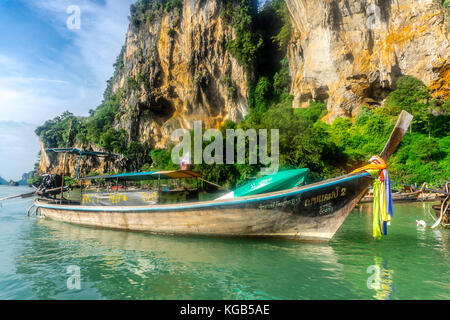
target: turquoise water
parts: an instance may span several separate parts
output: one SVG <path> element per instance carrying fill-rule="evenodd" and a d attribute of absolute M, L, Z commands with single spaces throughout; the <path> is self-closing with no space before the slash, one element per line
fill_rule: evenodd
<path fill-rule="evenodd" d="M 0 299 L 450 299 L 449 253 L 450 239 L 449 230 L 420 229 L 416 225 L 416 220 L 424 220 L 430 225 L 433 221 L 429 214 L 430 204 L 395 204 L 396 214 L 388 236 L 378 242 L 371 238 L 371 222 L 370 205 L 355 209 L 329 244 L 311 244 L 273 240 L 231 239 L 161 236 L 86 228 L 48 220 L 25 216 L 32 199 L 18 199 L 3 203 L 0 209 Z M 80 269 L 80 289 L 69 289 L 67 283 L 72 274 L 66 271 L 71 265 Z M 26 192 L 29 188 L 0 187 L 0 197 Z"/>

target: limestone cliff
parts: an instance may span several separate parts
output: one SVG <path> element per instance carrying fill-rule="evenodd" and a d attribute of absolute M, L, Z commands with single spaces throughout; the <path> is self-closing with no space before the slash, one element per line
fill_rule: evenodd
<path fill-rule="evenodd" d="M 409 75 L 419 78 L 433 91 L 433 96 L 442 98 L 450 96 L 450 46 L 446 19 L 442 1 L 427 0 L 285 0 L 291 18 L 293 33 L 288 52 L 292 79 L 291 92 L 294 96 L 294 107 L 303 107 L 308 105 L 309 99 L 328 100 L 328 114 L 325 120 L 329 122 L 340 116 L 354 117 L 359 111 L 362 104 L 373 106 L 380 105 L 389 92 L 395 88 L 396 80 L 403 75 Z"/>
<path fill-rule="evenodd" d="M 113 126 L 117 129 L 124 129 L 129 135 L 129 141 L 137 141 L 149 148 L 164 148 L 170 140 L 173 130 L 180 128 L 193 129 L 193 121 L 202 121 L 206 128 L 219 127 L 227 118 L 236 121 L 242 120 L 248 111 L 247 96 L 248 87 L 246 71 L 225 48 L 226 41 L 234 37 L 233 28 L 221 15 L 225 5 L 223 0 L 184 0 L 169 8 L 167 0 L 139 1 L 131 7 L 130 22 L 124 46 L 116 64 L 114 75 L 108 82 L 105 98 L 114 94 L 120 97 L 121 105 Z M 84 176 L 92 172 L 119 172 L 127 170 L 139 170 L 147 159 L 140 159 L 136 164 L 122 159 L 112 159 L 105 161 L 91 157 L 83 157 L 80 175 Z M 41 155 L 38 173 L 54 173 L 61 174 L 63 170 L 63 154 L 46 153 L 45 148 L 41 142 Z M 78 163 L 78 155 L 67 155 L 66 174 L 74 177 Z M 82 148 L 100 151 L 107 151 L 94 144 L 90 143 Z M 239 6 L 239 1 L 227 1 L 234 7 Z"/>
<path fill-rule="evenodd" d="M 173 130 L 179 128 L 193 128 L 193 120 L 201 120 L 206 127 L 217 127 L 227 119 L 235 121 L 243 119 L 247 112 L 247 78 L 244 68 L 226 51 L 225 44 L 228 38 L 234 37 L 232 27 L 220 16 L 225 2 L 218 0 L 185 0 L 182 5 L 168 12 L 150 8 L 131 19 L 123 54 L 123 58 L 112 80 L 113 94 L 124 88 L 126 92 L 116 126 L 124 129 L 129 133 L 131 138 L 152 146 L 161 147 L 165 146 Z"/>
<path fill-rule="evenodd" d="M 287 50 L 291 80 L 291 92 L 294 97 L 293 107 L 306 107 L 311 99 L 328 101 L 328 114 L 325 119 L 328 123 L 340 116 L 355 117 L 362 105 L 379 106 L 395 87 L 396 81 L 401 75 L 410 75 L 419 78 L 431 89 L 434 96 L 442 99 L 450 97 L 450 46 L 447 22 L 441 0 L 285 0 L 291 23 L 291 36 Z M 192 129 L 194 120 L 203 121 L 205 127 L 218 127 L 227 119 L 239 122 L 248 112 L 247 92 L 250 85 L 247 81 L 258 76 L 248 74 L 226 48 L 226 41 L 236 37 L 233 28 L 223 13 L 229 5 L 238 8 L 240 0 L 142 0 L 131 7 L 130 24 L 122 52 L 116 64 L 116 69 L 105 93 L 107 97 L 116 94 L 120 100 L 120 107 L 113 124 L 116 129 L 123 129 L 128 133 L 130 141 L 139 141 L 148 150 L 166 147 L 174 130 L 180 128 Z M 124 160 L 104 161 L 89 158 L 84 160 L 82 176 L 94 170 L 99 172 L 137 170 L 148 161 L 144 159 L 132 166 Z M 62 173 L 62 155 L 48 155 L 41 146 L 40 172 Z M 79 157 L 69 156 L 67 174 L 74 176 Z M 99 150 L 98 146 L 91 144 L 87 148 Z"/>

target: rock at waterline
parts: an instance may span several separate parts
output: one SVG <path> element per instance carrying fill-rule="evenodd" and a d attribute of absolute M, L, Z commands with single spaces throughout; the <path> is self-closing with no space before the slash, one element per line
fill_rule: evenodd
<path fill-rule="evenodd" d="M 8 186 L 18 186 L 20 185 L 16 182 L 12 180 L 8 183 Z"/>

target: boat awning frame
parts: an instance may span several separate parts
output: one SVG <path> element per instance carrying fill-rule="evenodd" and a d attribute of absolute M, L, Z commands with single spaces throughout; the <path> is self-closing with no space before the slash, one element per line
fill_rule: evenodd
<path fill-rule="evenodd" d="M 108 156 L 118 157 L 119 155 L 111 153 L 102 152 L 94 151 L 89 151 L 83 150 L 76 148 L 48 148 L 45 150 L 49 152 L 62 153 L 67 153 L 79 155 L 88 155 L 102 157 L 110 157 Z"/>
<path fill-rule="evenodd" d="M 111 175 L 101 175 L 82 178 L 79 180 L 92 180 L 96 179 L 115 180 L 120 180 L 122 181 L 127 180 L 140 181 L 147 180 L 170 179 L 178 179 L 201 178 L 202 175 L 193 171 L 187 170 L 183 171 L 165 171 L 145 172 L 127 173 Z"/>
<path fill-rule="evenodd" d="M 72 154 L 80 156 L 79 157 L 76 175 L 76 179 L 78 179 L 80 170 L 81 160 L 83 155 L 101 157 L 107 158 L 110 157 L 119 157 L 121 156 L 116 154 L 103 152 L 93 151 L 89 151 L 83 150 L 76 148 L 72 148 L 68 147 L 66 148 L 47 148 L 46 151 L 48 152 L 61 153 L 68 154 L 66 153 Z"/>

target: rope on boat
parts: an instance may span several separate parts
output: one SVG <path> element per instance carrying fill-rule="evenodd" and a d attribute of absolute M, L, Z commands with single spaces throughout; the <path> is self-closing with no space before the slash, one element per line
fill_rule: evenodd
<path fill-rule="evenodd" d="M 34 213 L 36 217 L 37 213 L 36 215 L 38 209 L 35 205 L 34 203 L 28 208 L 27 212 L 27 216 L 31 216 L 32 215 L 31 212 L 32 214 L 32 209 L 35 208 Z"/>
<path fill-rule="evenodd" d="M 200 180 L 207 183 L 212 185 L 220 189 L 227 190 L 225 191 L 230 191 L 230 190 L 224 187 L 214 183 L 206 180 L 202 178 L 199 178 L 199 180 Z"/>
<path fill-rule="evenodd" d="M 34 203 L 28 208 L 27 212 L 27 216 L 30 216 L 30 210 L 34 207 Z"/>

